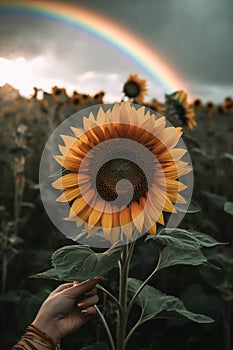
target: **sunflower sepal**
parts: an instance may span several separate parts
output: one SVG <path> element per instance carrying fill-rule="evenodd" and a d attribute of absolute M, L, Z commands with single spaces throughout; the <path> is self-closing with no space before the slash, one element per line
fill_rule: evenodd
<path fill-rule="evenodd" d="M 136 302 L 140 307 L 142 311 L 140 318 L 140 324 L 153 319 L 158 318 L 178 318 L 187 319 L 197 323 L 211 323 L 215 321 L 208 316 L 201 314 L 197 314 L 190 311 L 186 309 L 182 301 L 178 298 L 171 295 L 167 295 L 159 290 L 151 286 L 146 285 L 137 297 Z M 129 294 L 134 295 L 137 290 L 139 289 L 143 282 L 134 278 L 128 278 L 128 286 Z"/>

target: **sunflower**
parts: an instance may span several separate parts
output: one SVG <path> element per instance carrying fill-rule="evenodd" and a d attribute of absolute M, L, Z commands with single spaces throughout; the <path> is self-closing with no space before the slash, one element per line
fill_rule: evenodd
<path fill-rule="evenodd" d="M 101 228 L 105 239 L 114 244 L 122 236 L 131 240 L 135 232 L 142 234 L 147 232 L 155 236 L 157 223 L 163 225 L 165 221 L 164 213 L 172 214 L 176 212 L 175 203 L 186 204 L 185 198 L 179 193 L 187 187 L 178 178 L 187 174 L 192 170 L 182 158 L 187 151 L 178 145 L 182 134 L 181 128 L 167 127 L 165 117 L 155 119 L 155 115 L 141 106 L 136 107 L 127 102 L 122 102 L 121 104 L 115 103 L 113 107 L 105 111 L 100 106 L 96 118 L 91 112 L 88 117 L 83 118 L 84 130 L 71 126 L 73 136 L 61 135 L 64 145 L 59 145 L 61 154 L 53 156 L 63 169 L 63 175 L 51 184 L 54 188 L 62 191 L 57 199 L 58 202 L 70 203 L 69 215 L 66 220 L 75 221 L 77 227 L 85 227 L 88 238 Z"/>
<path fill-rule="evenodd" d="M 194 109 L 194 111 L 196 111 L 202 108 L 202 102 L 200 98 L 196 98 L 193 102 L 192 105 Z"/>
<path fill-rule="evenodd" d="M 225 96 L 224 103 L 228 104 L 229 103 L 233 103 L 233 98 L 231 96 L 227 96 L 226 98 Z"/>
<path fill-rule="evenodd" d="M 221 105 L 221 106 L 223 113 L 229 114 L 233 112 L 233 99 L 230 97 L 226 97 L 224 101 Z"/>
<path fill-rule="evenodd" d="M 72 105 L 77 106 L 79 107 L 84 105 L 88 103 L 91 99 L 91 96 L 86 94 L 81 94 L 76 91 L 73 91 L 73 95 L 72 95 L 70 100 Z"/>
<path fill-rule="evenodd" d="M 214 103 L 211 101 L 207 101 L 206 104 L 207 113 L 208 117 L 209 117 L 213 116 L 214 110 Z"/>
<path fill-rule="evenodd" d="M 165 111 L 165 107 L 155 98 L 154 99 L 153 98 L 149 104 L 147 104 L 145 105 L 159 114 L 159 115 L 163 115 Z"/>
<path fill-rule="evenodd" d="M 136 74 L 131 74 L 125 84 L 124 83 L 123 91 L 125 95 L 126 96 L 133 100 L 133 102 L 140 104 L 143 104 L 145 95 L 147 94 L 147 85 L 146 80 L 142 79 Z"/>
<path fill-rule="evenodd" d="M 105 92 L 103 91 L 101 91 L 97 93 L 93 96 L 93 100 L 94 99 L 96 104 L 101 104 L 103 103 L 103 99 L 105 95 Z"/>
<path fill-rule="evenodd" d="M 197 124 L 195 118 L 195 112 L 193 106 L 190 105 L 187 100 L 187 94 L 182 90 L 180 90 L 175 92 L 170 95 L 166 95 L 166 99 L 168 104 L 170 104 L 176 113 L 179 117 L 182 123 L 186 126 L 188 130 L 192 130 Z"/>
<path fill-rule="evenodd" d="M 58 88 L 57 86 L 53 86 L 55 87 L 52 87 L 52 96 L 55 102 L 56 102 L 61 105 L 68 100 L 68 96 L 65 88 Z"/>

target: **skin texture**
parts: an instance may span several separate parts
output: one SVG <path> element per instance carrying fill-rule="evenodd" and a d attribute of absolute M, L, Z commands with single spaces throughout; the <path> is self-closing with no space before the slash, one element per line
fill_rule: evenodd
<path fill-rule="evenodd" d="M 57 341 L 76 330 L 84 324 L 95 315 L 96 311 L 94 306 L 98 301 L 97 288 L 94 286 L 100 281 L 101 277 L 97 277 L 80 283 L 77 282 L 62 284 L 49 295 L 42 305 L 35 319 L 32 324 Z"/>

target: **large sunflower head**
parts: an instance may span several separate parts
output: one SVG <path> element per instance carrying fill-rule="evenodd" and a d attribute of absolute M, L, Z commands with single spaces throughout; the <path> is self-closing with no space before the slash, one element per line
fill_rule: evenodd
<path fill-rule="evenodd" d="M 140 104 L 143 104 L 145 95 L 147 94 L 147 85 L 146 80 L 142 79 L 136 74 L 131 74 L 126 82 L 123 87 L 123 91 L 125 95 L 126 96 L 133 100 L 133 102 Z"/>
<path fill-rule="evenodd" d="M 61 174 L 52 184 L 53 188 L 61 192 L 56 200 L 57 204 L 68 207 L 66 221 L 78 228 L 84 228 L 86 237 L 97 237 L 101 234 L 103 239 L 111 244 L 137 238 L 146 232 L 155 235 L 157 231 L 157 226 L 166 224 L 170 220 L 174 226 L 174 215 L 180 220 L 180 216 L 176 214 L 179 206 L 187 206 L 192 185 L 187 189 L 185 182 L 191 170 L 187 151 L 181 139 L 182 130 L 167 124 L 165 117 L 157 117 L 152 111 L 137 105 L 132 105 L 128 101 L 120 104 L 96 106 L 95 115 L 91 112 L 83 119 L 83 128 L 72 126 L 69 135 L 60 134 L 59 154 L 55 154 L 54 157 L 60 168 Z M 94 241 L 95 246 L 98 246 L 98 242 Z"/>

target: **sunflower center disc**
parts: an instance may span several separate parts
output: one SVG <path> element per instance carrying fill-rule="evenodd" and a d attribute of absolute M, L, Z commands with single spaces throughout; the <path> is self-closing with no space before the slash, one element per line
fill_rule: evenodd
<path fill-rule="evenodd" d="M 132 97 L 133 98 L 138 96 L 140 92 L 140 87 L 137 83 L 132 81 L 127 81 L 129 82 L 125 83 L 123 92 L 129 97 Z"/>
<path fill-rule="evenodd" d="M 137 164 L 126 159 L 117 158 L 109 161 L 102 165 L 97 174 L 96 179 L 96 187 L 99 194 L 104 200 L 109 201 L 113 201 L 117 199 L 118 195 L 124 196 L 128 199 L 128 192 L 132 188 L 125 188 L 123 193 L 117 193 L 117 183 L 121 180 L 126 179 L 132 184 L 133 188 L 133 196 L 132 201 L 139 201 L 141 197 L 145 196 L 148 190 L 148 186 L 146 177 L 144 173 Z"/>

